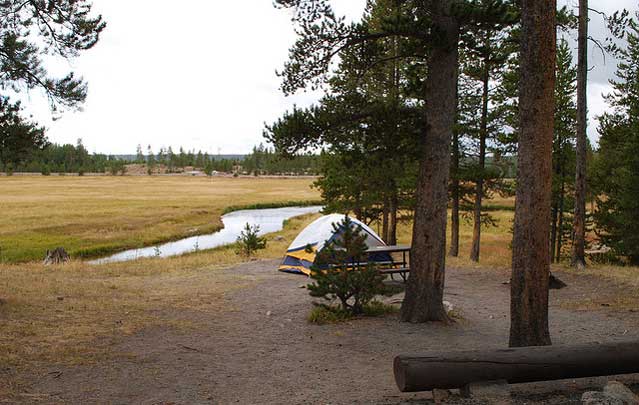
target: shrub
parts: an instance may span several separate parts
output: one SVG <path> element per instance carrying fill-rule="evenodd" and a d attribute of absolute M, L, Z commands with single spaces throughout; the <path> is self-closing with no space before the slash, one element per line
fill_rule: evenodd
<path fill-rule="evenodd" d="M 248 258 L 252 256 L 256 251 L 266 248 L 266 244 L 267 242 L 265 238 L 259 236 L 259 232 L 260 228 L 257 224 L 252 226 L 247 222 L 244 229 L 237 238 L 236 245 L 236 254 L 244 256 Z"/>
<path fill-rule="evenodd" d="M 204 172 L 208 177 L 212 176 L 213 172 L 213 167 L 211 162 L 209 161 L 208 161 L 205 166 L 204 168 Z"/>
<path fill-rule="evenodd" d="M 50 176 L 51 174 L 51 170 L 49 165 L 47 164 L 45 164 L 42 166 L 41 173 L 43 176 Z"/>
<path fill-rule="evenodd" d="M 350 218 L 346 217 L 340 224 L 333 224 L 336 233 L 341 231 L 341 237 L 327 242 L 325 246 L 317 255 L 315 264 L 312 268 L 311 277 L 314 282 L 307 287 L 311 296 L 321 298 L 331 302 L 339 300 L 342 310 L 354 315 L 364 314 L 364 308 L 375 296 L 388 293 L 383 281 L 385 277 L 379 273 L 376 267 L 371 263 L 361 266 L 353 264 L 366 261 L 366 254 L 367 246 L 365 242 L 366 237 L 361 231 L 361 227 L 355 227 Z"/>

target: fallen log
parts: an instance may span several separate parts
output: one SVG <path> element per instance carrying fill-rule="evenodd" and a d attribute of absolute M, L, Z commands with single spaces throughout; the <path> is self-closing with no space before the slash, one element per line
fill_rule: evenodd
<path fill-rule="evenodd" d="M 556 346 L 513 348 L 498 350 L 484 350 L 429 354 L 422 356 L 399 355 L 394 361 L 394 374 L 397 385 L 402 392 L 430 391 L 434 389 L 452 389 L 461 388 L 473 382 L 504 380 L 510 383 L 520 383 L 624 374 L 639 373 L 639 341 L 613 344 L 592 344 L 573 346 Z"/>

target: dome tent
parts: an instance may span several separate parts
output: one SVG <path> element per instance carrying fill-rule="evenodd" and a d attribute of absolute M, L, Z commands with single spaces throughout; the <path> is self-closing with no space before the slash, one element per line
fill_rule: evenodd
<path fill-rule="evenodd" d="M 317 254 L 325 247 L 327 241 L 331 241 L 339 237 L 341 233 L 339 228 L 336 232 L 332 224 L 341 224 L 346 216 L 341 214 L 331 214 L 319 218 L 306 227 L 296 238 L 289 247 L 281 265 L 279 267 L 279 271 L 309 275 Z M 356 219 L 351 218 L 352 225 L 361 227 L 361 232 L 366 236 L 365 243 L 369 248 L 386 245 L 380 237 L 369 227 Z M 388 255 L 377 255 L 368 259 L 372 261 L 384 261 L 389 260 Z"/>

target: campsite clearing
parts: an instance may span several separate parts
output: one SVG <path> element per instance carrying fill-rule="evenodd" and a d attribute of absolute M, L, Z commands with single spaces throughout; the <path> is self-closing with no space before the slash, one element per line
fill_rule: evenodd
<path fill-rule="evenodd" d="M 13 366 L 1 372 L 14 383 L 10 402 L 33 403 L 35 396 L 42 403 L 324 403 L 342 404 L 363 403 L 395 404 L 404 403 L 431 403 L 431 393 L 399 394 L 393 380 L 392 359 L 398 353 L 506 347 L 508 337 L 509 287 L 502 284 L 508 275 L 507 271 L 453 268 L 448 271 L 446 297 L 462 315 L 462 319 L 450 326 L 436 324 L 418 325 L 399 323 L 396 315 L 362 319 L 334 325 L 316 326 L 306 322 L 311 300 L 306 290 L 298 288 L 308 280 L 304 277 L 275 271 L 279 261 L 258 261 L 227 269 L 192 272 L 188 282 L 166 277 L 140 290 L 145 294 L 159 287 L 157 302 L 171 301 L 163 296 L 169 290 L 166 284 L 175 284 L 176 295 L 197 287 L 198 302 L 193 305 L 163 305 L 150 313 L 156 322 L 146 328 L 123 334 L 130 321 L 124 314 L 119 325 L 113 325 L 116 336 L 97 340 L 95 345 L 109 352 L 99 360 L 67 364 L 59 360 L 46 362 L 17 376 Z M 555 343 L 602 342 L 639 338 L 639 313 L 605 307 L 584 311 L 565 309 L 563 304 L 586 297 L 611 298 L 623 292 L 623 287 L 597 277 L 559 272 L 570 288 L 552 292 L 551 327 Z M 566 403 L 577 400 L 587 387 L 604 385 L 602 379 L 513 386 L 516 403 Z M 204 293 L 216 283 L 224 284 L 226 291 Z M 626 381 L 637 383 L 636 375 Z M 401 296 L 394 296 L 391 301 L 401 300 Z"/>

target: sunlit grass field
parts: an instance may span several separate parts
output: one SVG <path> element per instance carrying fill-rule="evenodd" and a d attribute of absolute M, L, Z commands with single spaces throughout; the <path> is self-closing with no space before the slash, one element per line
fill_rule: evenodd
<path fill-rule="evenodd" d="M 86 177 L 61 177 L 15 176 L 0 178 L 0 262 L 10 263 L 42 260 L 47 249 L 63 247 L 74 257 L 95 257 L 118 251 L 215 231 L 221 227 L 220 215 L 228 206 L 240 206 L 261 203 L 278 203 L 318 199 L 318 192 L 310 187 L 312 179 L 239 178 L 166 176 Z"/>
<path fill-rule="evenodd" d="M 511 265 L 511 251 L 510 244 L 512 237 L 512 229 L 514 217 L 514 198 L 495 196 L 491 199 L 486 201 L 486 206 L 500 208 L 496 209 L 491 208 L 489 213 L 495 222 L 495 226 L 488 226 L 482 227 L 481 242 L 480 263 L 474 263 L 469 260 L 473 233 L 472 216 L 461 214 L 460 221 L 460 252 L 457 258 L 447 257 L 447 264 L 451 266 L 494 268 L 504 269 Z M 401 222 L 398 228 L 398 243 L 410 245 L 412 236 L 412 222 Z M 450 221 L 450 209 L 448 215 L 447 244 L 449 244 L 451 236 Z M 373 227 L 377 231 L 378 225 L 374 223 Z"/>

